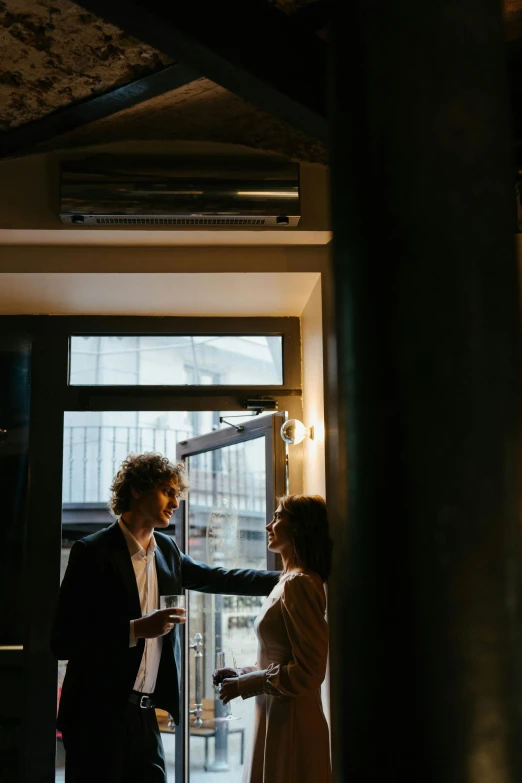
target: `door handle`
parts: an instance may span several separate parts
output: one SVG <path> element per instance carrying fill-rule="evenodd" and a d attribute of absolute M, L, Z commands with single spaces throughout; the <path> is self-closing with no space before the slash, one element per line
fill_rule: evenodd
<path fill-rule="evenodd" d="M 199 728 L 203 725 L 202 716 L 203 711 L 202 706 L 203 676 L 202 665 L 203 667 L 203 638 L 200 633 L 196 633 L 194 637 L 194 642 L 189 644 L 189 648 L 195 650 L 195 701 L 194 708 L 189 711 L 189 715 L 195 715 L 195 727 Z"/>

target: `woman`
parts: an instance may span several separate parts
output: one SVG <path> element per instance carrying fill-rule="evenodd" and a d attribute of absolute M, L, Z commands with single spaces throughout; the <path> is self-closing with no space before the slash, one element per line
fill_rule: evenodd
<path fill-rule="evenodd" d="M 240 696 L 244 699 L 255 696 L 256 701 L 253 743 L 244 770 L 243 783 L 329 783 L 331 776 L 328 727 L 322 708 L 320 688 L 325 676 L 328 650 L 328 628 L 325 618 L 326 600 L 323 584 L 329 576 L 332 544 L 329 535 L 326 505 L 320 496 L 291 495 L 281 498 L 272 520 L 267 526 L 269 550 L 281 554 L 283 569 L 279 583 L 264 602 L 254 626 L 258 640 L 258 658 L 256 666 L 235 669 L 223 668 L 214 673 L 214 684 L 221 683 L 220 696 L 224 704 Z"/>

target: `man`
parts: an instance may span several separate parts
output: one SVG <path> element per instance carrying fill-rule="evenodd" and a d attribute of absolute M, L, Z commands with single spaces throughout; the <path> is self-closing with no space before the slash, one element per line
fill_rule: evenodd
<path fill-rule="evenodd" d="M 68 566 L 61 586 L 51 639 L 51 648 L 58 659 L 68 661 L 60 702 L 58 721 L 66 753 L 66 783 L 165 783 L 165 759 L 154 707 L 166 710 L 179 723 L 180 646 L 177 625 L 185 622 L 185 609 L 158 609 L 160 596 L 180 593 L 183 587 L 205 592 L 244 595 L 268 595 L 279 578 L 278 572 L 215 568 L 195 561 L 181 552 L 171 537 L 153 530 L 168 527 L 170 519 L 188 485 L 183 463 L 173 464 L 158 454 L 129 455 L 113 481 L 110 509 L 118 519 L 112 526 L 77 541 L 72 548 Z"/>

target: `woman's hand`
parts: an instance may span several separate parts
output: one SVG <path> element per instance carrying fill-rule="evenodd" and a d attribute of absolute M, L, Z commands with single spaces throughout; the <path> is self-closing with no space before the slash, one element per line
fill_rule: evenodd
<path fill-rule="evenodd" d="M 213 672 L 213 684 L 216 686 L 220 685 L 224 679 L 229 678 L 233 678 L 238 676 L 238 672 L 235 668 L 226 667 L 217 669 Z"/>
<path fill-rule="evenodd" d="M 225 705 L 230 701 L 240 696 L 238 681 L 237 676 L 236 677 L 223 679 L 219 692 L 219 696 L 224 705 Z"/>

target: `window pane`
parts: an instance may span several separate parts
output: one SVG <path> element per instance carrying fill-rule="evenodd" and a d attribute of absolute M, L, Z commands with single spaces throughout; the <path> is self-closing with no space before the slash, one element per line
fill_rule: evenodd
<path fill-rule="evenodd" d="M 187 335 L 127 336 L 72 336 L 70 351 L 70 373 L 69 384 L 74 385 L 183 385 L 281 385 L 283 381 L 282 372 L 282 337 L 258 335 Z"/>
<path fill-rule="evenodd" d="M 175 460 L 177 443 L 228 425 L 219 421 L 220 415 L 241 417 L 230 419 L 235 423 L 253 418 L 246 411 L 67 411 L 64 415 L 64 434 L 61 579 L 64 575 L 72 545 L 79 538 L 107 527 L 114 521 L 107 507 L 112 479 L 130 452 L 155 451 Z M 266 462 L 264 437 L 254 439 L 192 456 L 187 460 L 192 486 L 188 499 L 189 526 L 186 552 L 194 558 L 227 567 L 266 568 Z M 233 655 L 239 666 L 255 663 L 257 643 L 252 623 L 263 600 L 259 597 L 215 596 L 192 592 L 189 601 L 189 636 L 199 632 L 203 635 L 203 727 L 190 726 L 190 773 L 186 783 L 202 783 L 222 779 L 216 770 L 227 771 L 222 783 L 241 782 L 244 749 L 249 745 L 253 722 L 253 699 L 233 701 L 233 714 L 240 719 L 229 724 L 215 720 L 222 715 L 222 705 L 211 683 L 216 651 L 222 649 L 231 661 Z M 174 783 L 175 740 L 179 733 L 173 732 L 166 712 L 157 712 L 167 764 L 168 782 Z M 55 783 L 64 782 L 64 752 L 62 736 L 57 732 Z M 195 701 L 194 654 L 192 650 L 189 664 L 191 709 Z M 58 668 L 58 699 L 68 662 L 60 661 Z M 174 537 L 175 525 L 182 522 L 178 511 L 165 533 Z M 205 767 L 205 736 L 210 736 L 208 762 Z M 106 730 L 100 725 L 100 734 Z"/>
<path fill-rule="evenodd" d="M 265 569 L 267 565 L 266 525 L 266 471 L 265 438 L 254 439 L 194 455 L 187 460 L 192 488 L 188 498 L 188 530 L 187 553 L 193 558 L 220 567 Z M 236 699 L 231 702 L 231 714 L 236 720 L 223 720 L 227 713 L 212 682 L 212 672 L 218 665 L 217 652 L 224 652 L 226 666 L 246 666 L 255 664 L 257 657 L 257 639 L 252 625 L 263 601 L 261 596 L 210 595 L 191 591 L 189 598 L 188 634 L 192 640 L 197 632 L 201 634 L 202 710 L 203 727 L 196 727 L 192 718 L 190 724 L 190 756 L 189 783 L 201 783 L 217 780 L 217 774 L 226 771 L 226 783 L 241 783 L 244 763 L 243 748 L 250 745 L 254 719 L 254 699 Z M 196 659 L 193 651 L 189 657 L 189 699 L 191 708 L 196 702 Z M 213 751 L 207 759 L 201 738 L 211 732 L 214 736 Z"/>

